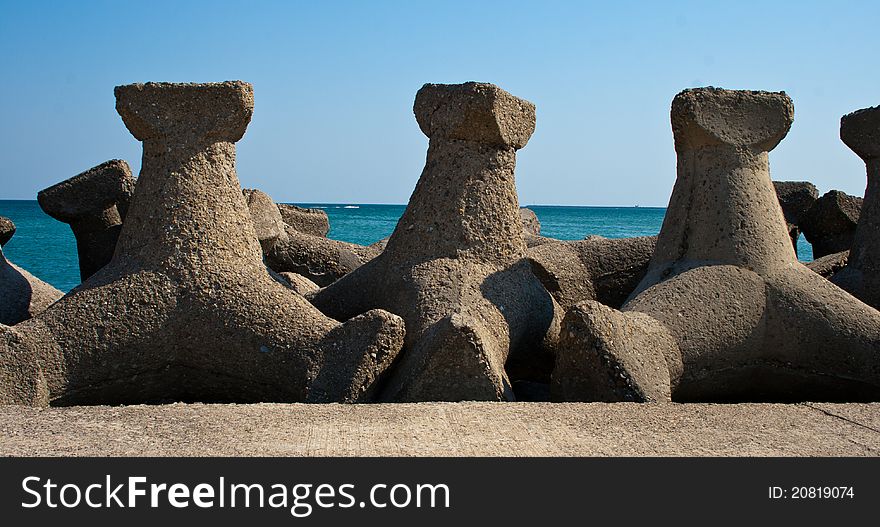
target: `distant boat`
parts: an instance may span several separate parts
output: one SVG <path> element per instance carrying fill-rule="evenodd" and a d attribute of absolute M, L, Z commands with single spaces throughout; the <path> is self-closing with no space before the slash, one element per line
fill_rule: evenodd
<path fill-rule="evenodd" d="M 348 209 L 358 209 L 361 207 L 357 206 L 349 205 L 348 206 L 344 206 L 343 208 Z"/>

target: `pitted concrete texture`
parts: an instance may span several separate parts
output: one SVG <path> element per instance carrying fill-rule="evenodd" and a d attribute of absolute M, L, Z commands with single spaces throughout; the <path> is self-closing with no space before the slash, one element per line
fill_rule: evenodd
<path fill-rule="evenodd" d="M 558 307 L 524 261 L 525 249 L 523 227 L 514 178 L 516 151 L 525 145 L 535 128 L 535 106 L 491 84 L 469 82 L 457 85 L 425 84 L 417 93 L 413 111 L 421 129 L 430 139 L 425 167 L 407 206 L 382 254 L 310 297 L 314 305 L 336 320 L 345 320 L 371 309 L 385 309 L 401 316 L 406 322 L 405 348 L 384 389 L 381 400 L 404 402 L 514 399 L 511 382 L 518 379 L 537 380 L 549 376 L 552 343 L 558 333 Z"/>
<path fill-rule="evenodd" d="M 115 88 L 117 109 L 130 132 L 143 143 L 144 154 L 140 177 L 111 261 L 79 287 L 39 315 L 12 328 L 0 327 L 0 404 L 71 405 L 171 402 L 176 401 L 231 402 L 322 402 L 367 400 L 378 377 L 390 365 L 403 344 L 404 321 L 388 312 L 372 311 L 342 324 L 326 317 L 267 272 L 258 238 L 235 172 L 235 144 L 246 131 L 254 106 L 252 85 L 237 81 L 211 84 L 133 84 Z"/>
<path fill-rule="evenodd" d="M 259 404 L 255 405 L 188 405 L 105 407 L 34 408 L 18 406 L 0 407 L 0 455 L 11 456 L 875 456 L 880 455 L 880 404 L 808 404 L 786 405 L 756 404 L 716 405 L 706 404 L 564 403 L 422 403 L 418 404 L 344 405 Z"/>
<path fill-rule="evenodd" d="M 794 107 L 787 94 L 706 88 L 682 91 L 673 101 L 671 114 L 677 159 L 677 179 L 647 274 L 619 312 L 587 301 L 568 311 L 562 326 L 563 341 L 559 349 L 551 389 L 554 400 L 631 400 L 697 402 L 880 401 L 880 313 L 804 267 L 797 260 L 770 177 L 768 153 L 784 138 L 794 120 Z"/>

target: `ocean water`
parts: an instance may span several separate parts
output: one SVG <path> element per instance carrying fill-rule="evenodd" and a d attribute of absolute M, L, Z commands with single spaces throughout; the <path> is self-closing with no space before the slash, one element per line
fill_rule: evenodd
<path fill-rule="evenodd" d="M 65 292 L 80 284 L 75 241 L 69 226 L 53 219 L 42 212 L 36 201 L 12 200 L 0 200 L 0 215 L 13 219 L 17 228 L 16 234 L 3 250 L 6 257 L 38 277 Z M 614 238 L 654 235 L 659 232 L 666 209 L 649 207 L 580 207 L 531 205 L 542 225 L 542 235 L 565 240 L 581 239 L 588 235 L 598 235 Z M 321 208 L 327 212 L 331 227 L 329 238 L 366 245 L 373 243 L 391 234 L 404 210 L 405 205 L 391 205 L 296 203 L 301 206 Z M 803 261 L 812 261 L 812 249 L 801 235 L 798 246 L 798 256 Z"/>
<path fill-rule="evenodd" d="M 12 239 L 2 249 L 5 257 L 44 281 L 65 292 L 79 284 L 80 280 L 75 239 L 69 226 L 50 217 L 42 211 L 35 200 L 0 200 L 0 216 L 8 217 L 15 223 L 16 231 Z"/>

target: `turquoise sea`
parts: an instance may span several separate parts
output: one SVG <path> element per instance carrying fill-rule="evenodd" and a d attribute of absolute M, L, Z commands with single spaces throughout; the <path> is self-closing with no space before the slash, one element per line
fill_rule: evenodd
<path fill-rule="evenodd" d="M 16 234 L 3 250 L 7 258 L 63 291 L 68 291 L 80 283 L 75 243 L 70 227 L 53 219 L 43 213 L 35 200 L 0 200 L 0 215 L 13 219 L 17 228 Z M 583 207 L 528 205 L 534 211 L 542 224 L 542 235 L 565 240 L 581 239 L 588 235 L 598 235 L 613 238 L 654 235 L 659 232 L 666 209 L 649 207 Z M 301 206 L 322 208 L 327 212 L 331 227 L 329 238 L 367 245 L 391 234 L 404 210 L 404 205 L 335 204 L 296 203 Z M 798 257 L 804 261 L 812 260 L 812 249 L 802 236 L 798 248 Z"/>

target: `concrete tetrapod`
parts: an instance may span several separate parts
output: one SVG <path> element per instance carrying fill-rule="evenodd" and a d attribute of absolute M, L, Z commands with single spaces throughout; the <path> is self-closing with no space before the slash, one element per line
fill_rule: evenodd
<path fill-rule="evenodd" d="M 524 233 L 529 235 L 538 236 L 540 235 L 541 225 L 536 213 L 531 209 L 522 206 L 519 211 L 523 227 Z"/>
<path fill-rule="evenodd" d="M 382 397 L 391 401 L 460 400 L 502 400 L 514 398 L 506 366 L 528 372 L 544 358 L 544 341 L 554 337 L 555 307 L 551 296 L 545 291 L 524 260 L 525 248 L 514 178 L 516 151 L 525 146 L 535 127 L 535 106 L 492 85 L 471 82 L 458 85 L 425 84 L 415 97 L 414 112 L 421 131 L 430 138 L 426 164 L 405 211 L 382 254 L 311 297 L 314 304 L 327 314 L 342 320 L 374 308 L 383 308 L 403 316 L 407 327 L 405 350 Z"/>
<path fill-rule="evenodd" d="M 589 236 L 583 240 L 567 241 L 553 241 L 528 248 L 527 255 L 535 273 L 564 311 L 585 300 L 596 300 L 605 305 L 619 309 L 644 276 L 654 250 L 656 237 L 652 236 L 612 239 L 596 236 Z"/>
<path fill-rule="evenodd" d="M 315 292 L 321 288 L 319 286 L 307 278 L 296 273 L 286 272 L 277 274 L 287 283 L 285 284 L 302 296 L 306 296 Z"/>
<path fill-rule="evenodd" d="M 320 286 L 327 286 L 379 255 L 382 251 L 382 247 L 366 246 L 334 240 L 302 232 L 285 224 L 286 238 L 274 244 L 265 254 L 267 265 L 277 273 L 292 272 L 302 275 Z"/>
<path fill-rule="evenodd" d="M 268 252 L 275 244 L 286 242 L 288 239 L 284 223 L 279 210 L 269 195 L 257 189 L 242 189 L 259 242 L 264 253 Z"/>
<path fill-rule="evenodd" d="M 16 230 L 15 224 L 9 219 L 5 217 L 0 216 L 0 247 L 4 246 L 13 236 Z"/>
<path fill-rule="evenodd" d="M 817 199 L 813 205 L 799 217 L 798 227 L 812 247 L 813 257 L 818 258 L 839 252 L 847 251 L 851 248 L 859 220 L 860 214 L 863 204 L 863 199 L 856 196 L 851 196 L 839 190 L 832 190 Z"/>
<path fill-rule="evenodd" d="M 797 242 L 800 235 L 800 230 L 799 226 L 801 219 L 818 199 L 818 191 L 812 183 L 803 181 L 774 181 L 773 184 L 785 218 L 787 223 L 787 227 L 795 250 L 797 250 Z"/>
<path fill-rule="evenodd" d="M 277 204 L 285 223 L 287 235 L 265 253 L 267 265 L 278 273 L 295 272 L 322 286 L 327 286 L 379 255 L 385 248 L 387 238 L 367 246 L 325 238 L 329 228 L 326 213 L 318 209 L 306 209 L 284 204 Z M 538 244 L 553 240 L 536 235 L 540 232 L 540 224 L 534 212 L 526 208 L 521 208 L 520 213 L 526 238 L 536 240 Z M 327 228 L 320 232 L 320 225 L 313 225 L 323 218 Z"/>
<path fill-rule="evenodd" d="M 315 208 L 304 208 L 289 204 L 279 203 L 276 205 L 282 217 L 284 223 L 298 231 L 303 233 L 322 237 L 326 237 L 330 228 L 328 214 L 323 210 Z"/>
<path fill-rule="evenodd" d="M 115 159 L 103 163 L 73 177 L 43 190 L 38 193 L 38 203 L 45 213 L 59 221 L 69 224 L 76 238 L 81 280 L 85 280 L 107 264 L 112 258 L 125 215 L 136 184 L 126 161 Z"/>
<path fill-rule="evenodd" d="M 80 287 L 39 316 L 4 332 L 0 342 L 0 402 L 37 405 L 141 403 L 178 400 L 242 402 L 271 401 L 360 401 L 369 398 L 376 379 L 395 358 L 404 340 L 403 320 L 385 311 L 371 311 L 342 325 L 325 317 L 300 296 L 271 278 L 263 265 L 260 248 L 235 171 L 235 142 L 243 136 L 253 110 L 253 87 L 240 81 L 211 84 L 136 84 L 116 87 L 117 109 L 131 133 L 144 144 L 142 172 L 112 261 Z"/>
<path fill-rule="evenodd" d="M 8 261 L 0 249 L 0 325 L 14 325 L 30 318 L 41 312 L 63 296 L 62 292 Z M 16 229 L 14 223 L 6 217 L 0 217 L 0 247 L 7 243 L 14 234 Z"/>
<path fill-rule="evenodd" d="M 821 257 L 805 263 L 806 267 L 823 277 L 829 279 L 846 266 L 849 258 L 849 250 Z"/>
<path fill-rule="evenodd" d="M 793 104 L 784 93 L 731 91 L 710 88 L 683 91 L 674 98 L 671 115 L 678 162 L 677 181 L 647 274 L 620 312 L 593 302 L 581 303 L 566 314 L 551 390 L 557 400 L 762 400 L 877 399 L 880 395 L 880 313 L 811 271 L 797 261 L 769 175 L 768 154 L 785 136 L 793 120 Z"/>
<path fill-rule="evenodd" d="M 857 111 L 842 117 L 840 131 L 841 140 L 866 163 L 867 183 L 864 200 L 849 256 L 846 266 L 832 278 L 833 282 L 876 309 L 880 309 L 880 106 Z"/>

